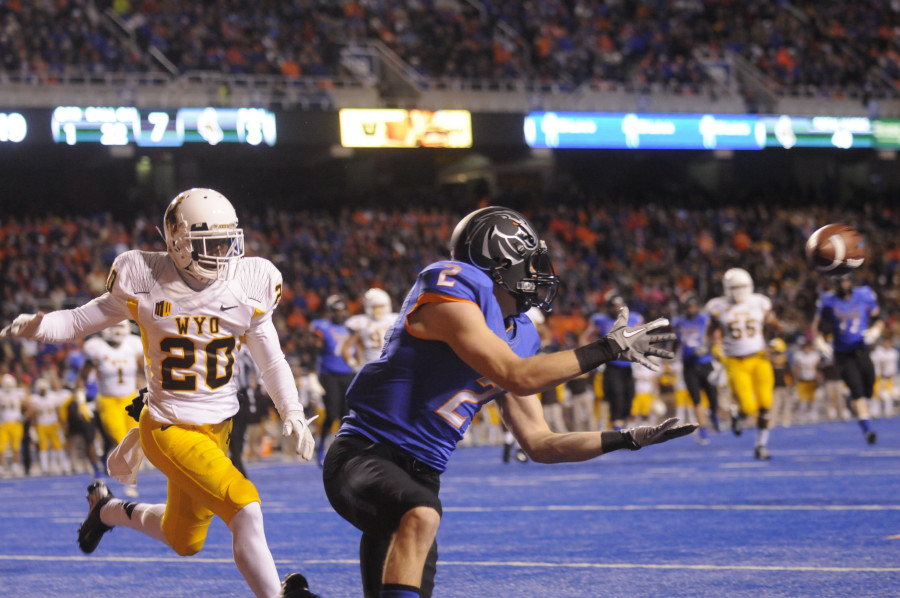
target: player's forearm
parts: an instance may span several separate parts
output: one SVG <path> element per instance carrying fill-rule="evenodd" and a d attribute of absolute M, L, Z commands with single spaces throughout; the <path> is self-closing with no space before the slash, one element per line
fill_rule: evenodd
<path fill-rule="evenodd" d="M 532 460 L 543 463 L 581 462 L 592 459 L 601 455 L 605 452 L 603 446 L 602 436 L 600 432 L 572 432 L 562 434 L 552 433 L 545 435 L 536 442 L 529 443 L 523 447 Z"/>
<path fill-rule="evenodd" d="M 599 340 L 574 350 L 568 350 L 552 353 L 543 353 L 524 359 L 517 365 L 514 378 L 511 382 L 512 387 L 503 386 L 508 390 L 520 396 L 534 394 L 553 388 L 571 379 L 592 371 L 598 366 L 611 360 L 614 356 L 605 339 Z"/>
<path fill-rule="evenodd" d="M 44 316 L 34 336 L 35 340 L 51 343 L 69 341 L 74 339 L 81 338 L 100 331 L 127 318 L 128 313 L 126 308 L 123 312 L 121 301 L 108 294 L 105 294 L 80 307 L 69 310 L 61 310 L 49 313 Z"/>
<path fill-rule="evenodd" d="M 299 400 L 299 394 L 290 367 L 284 358 L 261 369 L 261 377 L 282 419 L 288 411 L 303 410 Z"/>
<path fill-rule="evenodd" d="M 283 417 L 288 411 L 301 410 L 298 393 L 293 374 L 284 356 L 273 324 L 268 320 L 247 333 L 245 339 L 251 355 L 260 371 L 260 376 L 279 413 Z"/>

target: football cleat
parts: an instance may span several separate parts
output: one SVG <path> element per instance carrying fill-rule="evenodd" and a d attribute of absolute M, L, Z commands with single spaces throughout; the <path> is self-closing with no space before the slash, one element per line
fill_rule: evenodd
<path fill-rule="evenodd" d="M 866 440 L 869 445 L 873 445 L 876 444 L 877 440 L 877 435 L 874 431 L 870 431 L 866 433 Z"/>
<path fill-rule="evenodd" d="M 771 456 L 766 446 L 757 446 L 754 450 L 754 457 L 759 460 L 770 460 Z"/>
<path fill-rule="evenodd" d="M 279 594 L 279 598 L 319 598 L 317 595 L 312 593 L 309 589 L 308 583 L 305 577 L 299 573 L 292 573 L 286 575 L 282 584 L 281 590 Z"/>
<path fill-rule="evenodd" d="M 733 412 L 731 416 L 731 425 L 732 431 L 735 436 L 741 436 L 743 429 L 743 422 L 741 417 L 739 413 Z"/>
<path fill-rule="evenodd" d="M 85 553 L 92 553 L 96 548 L 104 534 L 114 528 L 101 522 L 100 513 L 101 508 L 111 500 L 114 496 L 102 480 L 96 480 L 87 487 L 87 499 L 90 507 L 88 515 L 79 529 L 78 536 L 78 543 L 81 550 Z"/>

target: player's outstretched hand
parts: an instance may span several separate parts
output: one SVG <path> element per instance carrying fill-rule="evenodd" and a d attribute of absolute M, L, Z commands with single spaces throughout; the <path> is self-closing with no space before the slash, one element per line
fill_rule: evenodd
<path fill-rule="evenodd" d="M 307 420 L 302 410 L 293 410 L 287 412 L 284 417 L 283 430 L 283 436 L 292 438 L 296 445 L 296 452 L 304 460 L 308 461 L 312 459 L 314 453 L 315 443 L 314 437 L 309 427 L 309 423 L 315 420 L 317 416 Z"/>
<path fill-rule="evenodd" d="M 677 426 L 679 419 L 674 417 L 667 419 L 658 425 L 652 426 L 641 426 L 622 430 L 623 435 L 630 444 L 629 448 L 632 450 L 637 450 L 643 447 L 668 441 L 669 440 L 687 435 L 697 430 L 699 426 L 696 424 L 688 424 Z"/>
<path fill-rule="evenodd" d="M 44 315 L 43 311 L 36 314 L 21 314 L 14 319 L 12 323 L 0 330 L 0 339 L 9 338 L 32 338 L 37 331 Z"/>
<path fill-rule="evenodd" d="M 613 328 L 605 337 L 609 341 L 611 349 L 616 353 L 616 359 L 637 362 L 654 371 L 659 371 L 660 366 L 647 359 L 647 355 L 670 359 L 674 358 L 674 352 L 654 346 L 660 343 L 674 341 L 677 336 L 673 333 L 666 333 L 648 334 L 652 331 L 669 325 L 668 319 L 660 318 L 637 327 L 627 327 L 629 312 L 628 307 L 623 307 L 614 323 Z"/>

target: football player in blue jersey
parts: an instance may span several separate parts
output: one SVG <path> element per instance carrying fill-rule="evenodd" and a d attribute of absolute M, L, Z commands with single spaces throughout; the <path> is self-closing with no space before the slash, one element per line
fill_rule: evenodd
<path fill-rule="evenodd" d="M 360 556 L 364 595 L 371 598 L 407 598 L 432 595 L 437 559 L 436 535 L 441 517 L 440 476 L 475 414 L 487 403 L 495 400 L 503 420 L 532 460 L 545 463 L 587 460 L 618 449 L 637 449 L 692 433 L 696 425 L 678 425 L 675 417 L 660 424 L 616 431 L 553 434 L 545 421 L 537 394 L 617 358 L 649 364 L 648 356 L 674 357 L 658 344 L 674 340 L 674 335 L 654 332 L 669 323 L 663 318 L 635 328 L 627 326 L 628 310 L 624 308 L 610 334 L 578 349 L 539 354 L 539 334 L 525 312 L 534 305 L 549 312 L 559 283 L 544 243 L 523 215 L 507 208 L 489 207 L 472 212 L 459 222 L 451 237 L 451 259 L 430 264 L 420 272 L 387 336 L 382 356 L 361 368 L 347 394 L 349 413 L 327 453 L 323 470 L 326 494 L 336 511 L 361 531 Z"/>
<path fill-rule="evenodd" d="M 624 428 L 631 414 L 635 391 L 635 384 L 631 362 L 627 360 L 615 360 L 607 363 L 603 374 L 602 387 L 605 401 L 609 403 L 610 417 L 614 429 L 619 430 Z M 590 317 L 588 326 L 580 337 L 580 344 L 586 344 L 609 333 L 616 323 L 620 313 L 627 306 L 623 296 L 615 295 L 606 300 L 607 313 L 595 313 Z M 641 325 L 644 321 L 643 315 L 632 311 L 627 317 L 627 326 L 634 327 Z"/>
<path fill-rule="evenodd" d="M 874 366 L 869 354 L 871 345 L 876 343 L 883 329 L 876 293 L 867 285 L 854 286 L 852 278 L 848 275 L 835 280 L 835 290 L 822 292 L 817 303 L 817 310 L 811 325 L 811 332 L 817 348 L 829 359 L 833 354 L 834 362 L 850 392 L 848 403 L 855 416 L 868 443 L 876 444 L 877 436 L 871 425 L 867 401 L 873 397 L 875 380 Z M 832 334 L 832 345 L 827 344 L 822 335 L 823 328 Z"/>
<path fill-rule="evenodd" d="M 331 436 L 333 424 L 347 414 L 345 396 L 354 374 L 353 370 L 342 355 L 342 348 L 351 333 L 344 324 L 349 314 L 347 303 L 340 295 L 330 295 L 326 300 L 326 318 L 314 320 L 311 324 L 319 354 L 317 361 L 317 375 L 325 391 L 323 398 L 325 414 L 316 451 L 319 465 L 323 465 L 326 445 Z"/>
<path fill-rule="evenodd" d="M 672 320 L 672 326 L 680 346 L 684 381 L 694 407 L 697 420 L 700 426 L 699 434 L 701 443 L 708 441 L 707 425 L 709 419 L 715 431 L 719 429 L 718 412 L 718 387 L 709 379 L 713 369 L 713 357 L 709 350 L 707 340 L 711 322 L 710 314 L 701 312 L 698 296 L 691 294 L 684 300 L 685 314 Z M 709 406 L 709 415 L 708 419 L 701 403 L 701 390 L 706 393 Z"/>

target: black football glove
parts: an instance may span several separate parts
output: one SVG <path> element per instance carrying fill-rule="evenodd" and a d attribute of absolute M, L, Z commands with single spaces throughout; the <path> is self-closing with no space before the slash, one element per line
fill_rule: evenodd
<path fill-rule="evenodd" d="M 613 328 L 604 338 L 609 341 L 609 345 L 615 355 L 615 359 L 636 362 L 654 371 L 659 371 L 659 366 L 646 358 L 646 356 L 654 356 L 669 359 L 674 358 L 674 352 L 653 346 L 659 343 L 673 341 L 678 337 L 673 333 L 647 334 L 652 331 L 670 325 L 667 318 L 659 318 L 646 324 L 632 328 L 627 326 L 629 311 L 627 307 L 623 307 L 614 323 Z"/>
<path fill-rule="evenodd" d="M 642 426 L 625 429 L 621 431 L 624 436 L 627 447 L 633 450 L 637 450 L 643 447 L 668 441 L 669 440 L 687 435 L 697 430 L 699 426 L 696 424 L 688 424 L 676 426 L 680 419 L 672 417 L 657 425 L 653 426 Z"/>
<path fill-rule="evenodd" d="M 126 412 L 136 421 L 140 421 L 140 414 L 145 403 L 148 391 L 147 387 L 141 388 L 138 395 L 134 397 L 131 403 L 125 407 Z"/>

